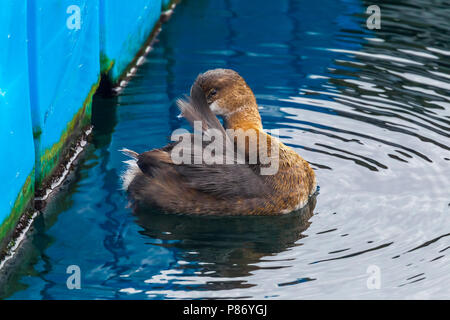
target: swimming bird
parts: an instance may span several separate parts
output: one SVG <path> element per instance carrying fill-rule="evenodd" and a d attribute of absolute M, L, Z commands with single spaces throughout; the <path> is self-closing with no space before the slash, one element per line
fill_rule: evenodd
<path fill-rule="evenodd" d="M 197 78 L 191 88 L 190 97 L 178 100 L 177 104 L 185 118 L 194 126 L 200 123 L 201 138 L 197 139 L 195 134 L 180 135 L 179 140 L 159 149 L 151 150 L 140 154 L 127 149 L 121 150 L 133 159 L 127 161 L 128 168 L 122 177 L 124 188 L 135 205 L 146 205 L 159 208 L 167 212 L 194 214 L 227 215 L 276 215 L 289 213 L 305 206 L 311 196 L 315 193 L 317 185 L 314 171 L 306 161 L 292 149 L 264 131 L 255 96 L 243 78 L 235 71 L 228 69 L 214 69 L 201 74 Z M 211 152 L 206 141 L 214 141 L 216 148 Z M 181 153 L 186 161 L 179 161 L 173 156 Z M 192 148 L 180 148 L 182 143 L 186 144 L 186 140 Z M 221 116 L 223 120 L 223 126 L 216 115 Z"/>

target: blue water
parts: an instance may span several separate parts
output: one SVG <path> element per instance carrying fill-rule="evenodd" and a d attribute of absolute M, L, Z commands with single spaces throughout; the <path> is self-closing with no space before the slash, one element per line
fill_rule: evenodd
<path fill-rule="evenodd" d="M 449 26 L 450 6 L 441 0 L 431 5 L 424 1 L 379 2 L 382 12 L 382 30 L 368 30 L 365 25 L 367 3 L 355 0 L 279 1 L 181 1 L 169 22 L 165 24 L 145 62 L 119 96 L 108 98 L 96 96 L 94 101 L 93 136 L 71 177 L 34 222 L 33 230 L 3 280 L 0 296 L 11 299 L 158 299 L 181 298 L 264 298 L 287 299 L 324 298 L 450 298 L 450 146 L 450 45 Z M 175 129 L 188 126 L 178 115 L 174 100 L 187 93 L 198 73 L 217 67 L 233 68 L 245 78 L 257 97 L 264 127 L 280 129 L 281 139 L 311 163 L 316 172 L 320 187 L 316 202 L 303 211 L 282 217 L 246 217 L 222 218 L 167 215 L 156 212 L 133 212 L 127 205 L 126 194 L 120 190 L 120 177 L 126 158 L 118 150 L 125 147 L 141 152 L 164 146 Z M 69 290 L 66 285 L 69 265 L 79 265 L 81 272 L 81 290 Z M 378 270 L 378 286 L 372 287 L 370 270 Z"/>

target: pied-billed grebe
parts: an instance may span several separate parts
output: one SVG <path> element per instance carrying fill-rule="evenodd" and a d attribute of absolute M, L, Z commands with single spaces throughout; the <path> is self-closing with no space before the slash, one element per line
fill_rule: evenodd
<path fill-rule="evenodd" d="M 180 213 L 226 215 L 271 215 L 284 214 L 301 208 L 306 205 L 310 196 L 316 191 L 316 180 L 314 172 L 306 161 L 293 150 L 274 137 L 264 132 L 255 97 L 252 91 L 241 76 L 236 71 L 225 69 L 214 69 L 199 75 L 191 88 L 191 94 L 188 100 L 178 100 L 177 103 L 184 117 L 195 127 L 196 120 L 201 123 L 200 131 L 205 138 L 198 140 L 194 134 L 179 136 L 193 144 L 192 148 L 182 150 L 184 158 L 192 161 L 178 161 L 173 154 L 179 154 L 181 141 L 172 143 L 161 149 L 156 149 L 139 154 L 127 149 L 122 150 L 134 159 L 127 161 L 129 167 L 123 176 L 123 184 L 134 203 L 160 207 L 163 211 Z M 198 152 L 200 146 L 200 158 L 207 153 L 205 141 L 216 141 L 217 137 L 211 138 L 211 132 L 223 134 L 225 139 L 221 142 L 225 150 L 218 152 L 217 148 L 206 157 L 199 160 Z M 252 148 L 250 140 L 256 136 L 256 148 Z M 225 129 L 221 124 L 215 114 L 223 117 Z M 247 132 L 253 132 L 242 140 L 238 138 Z M 211 154 L 216 161 L 211 162 Z M 232 151 L 230 155 L 230 144 Z"/>

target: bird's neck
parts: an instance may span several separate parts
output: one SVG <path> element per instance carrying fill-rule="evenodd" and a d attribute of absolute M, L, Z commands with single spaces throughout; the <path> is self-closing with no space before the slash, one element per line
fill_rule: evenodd
<path fill-rule="evenodd" d="M 251 129 L 258 131 L 262 131 L 263 127 L 262 126 L 261 118 L 256 104 L 251 104 L 247 105 L 244 105 L 235 109 L 236 110 L 229 114 L 224 117 L 224 124 L 226 129 L 240 130 L 240 129 L 245 131 Z"/>

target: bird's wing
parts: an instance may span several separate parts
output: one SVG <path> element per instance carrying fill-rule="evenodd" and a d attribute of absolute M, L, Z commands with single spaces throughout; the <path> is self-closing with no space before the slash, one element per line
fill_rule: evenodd
<path fill-rule="evenodd" d="M 186 98 L 188 100 L 178 99 L 177 104 L 183 116 L 190 122 L 191 126 L 194 126 L 194 121 L 200 121 L 202 124 L 202 130 L 206 131 L 209 129 L 215 129 L 220 131 L 221 133 L 226 134 L 224 129 L 222 125 L 218 119 L 210 109 L 207 103 L 206 98 L 202 90 L 198 84 L 194 84 L 191 88 L 191 96 Z"/>
<path fill-rule="evenodd" d="M 148 151 L 139 155 L 137 163 L 142 172 L 149 177 L 154 177 L 160 179 L 165 175 L 172 177 L 176 174 L 179 178 L 179 183 L 190 189 L 194 189 L 198 191 L 213 195 L 220 198 L 231 198 L 235 197 L 254 198 L 264 196 L 267 192 L 267 188 L 264 184 L 262 179 L 253 168 L 246 164 L 234 164 L 230 165 L 224 164 L 197 164 L 187 163 L 175 164 L 172 160 L 171 155 L 171 151 L 166 148 L 166 152 L 160 149 Z"/>

